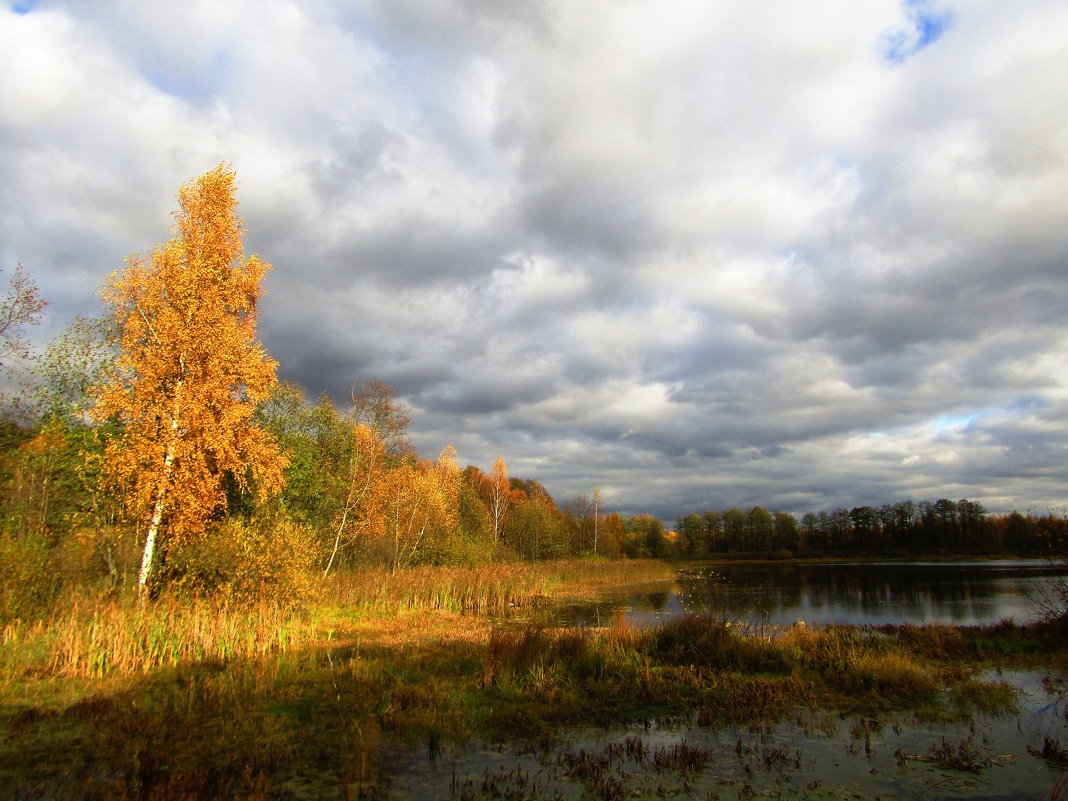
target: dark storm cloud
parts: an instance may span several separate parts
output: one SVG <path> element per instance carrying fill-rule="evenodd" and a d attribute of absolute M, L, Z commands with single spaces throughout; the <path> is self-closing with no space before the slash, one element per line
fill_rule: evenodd
<path fill-rule="evenodd" d="M 417 216 L 398 220 L 393 224 L 350 243 L 339 243 L 339 247 L 328 254 L 332 263 L 347 266 L 342 268 L 342 273 L 359 275 L 361 280 L 374 280 L 385 287 L 440 283 L 452 284 L 484 276 L 501 264 L 502 253 L 509 243 L 501 237 L 503 230 L 457 231 L 454 226 Z"/>
<path fill-rule="evenodd" d="M 594 176 L 573 175 L 561 180 L 532 186 L 521 207 L 529 227 L 549 248 L 579 257 L 592 253 L 616 262 L 620 259 L 630 260 L 646 252 L 655 244 L 656 231 L 642 197 L 627 185 L 617 185 Z"/>

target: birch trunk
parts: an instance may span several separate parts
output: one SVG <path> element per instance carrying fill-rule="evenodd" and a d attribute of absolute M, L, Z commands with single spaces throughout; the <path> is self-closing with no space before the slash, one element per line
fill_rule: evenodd
<path fill-rule="evenodd" d="M 153 568 L 158 533 L 164 512 L 167 487 L 169 481 L 174 454 L 175 444 L 173 440 L 168 447 L 164 464 L 164 476 L 159 488 L 150 524 L 146 538 L 138 579 L 138 596 L 142 602 L 146 601 L 148 596 L 147 589 Z"/>

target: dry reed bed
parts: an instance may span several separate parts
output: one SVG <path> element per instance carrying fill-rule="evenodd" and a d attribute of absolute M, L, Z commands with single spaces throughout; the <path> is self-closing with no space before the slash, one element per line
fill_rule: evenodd
<path fill-rule="evenodd" d="M 671 566 L 652 561 L 616 562 L 574 560 L 539 564 L 495 564 L 477 568 L 422 567 L 393 571 L 375 568 L 340 571 L 321 583 L 302 610 L 284 608 L 272 603 L 240 604 L 222 595 L 209 598 L 165 596 L 144 606 L 127 597 L 118 598 L 86 592 L 67 595 L 45 621 L 7 623 L 0 631 L 0 681 L 6 683 L 26 674 L 89 678 L 143 673 L 188 663 L 257 660 L 305 647 L 333 634 L 339 614 L 354 610 L 374 616 L 389 616 L 405 611 L 438 611 L 482 615 L 537 606 L 552 597 L 585 593 L 606 583 L 671 578 Z"/>
<path fill-rule="evenodd" d="M 28 632 L 30 640 L 36 634 L 46 649 L 45 667 L 50 674 L 89 678 L 147 672 L 160 667 L 175 667 L 184 663 L 254 660 L 281 653 L 310 639 L 314 633 L 314 622 L 266 603 L 253 606 L 230 606 L 212 599 L 181 601 L 168 598 L 146 606 L 122 600 L 80 599 L 66 608 L 56 612 L 43 628 Z"/>
<path fill-rule="evenodd" d="M 340 607 L 361 609 L 371 612 L 394 612 L 405 609 L 439 610 L 488 614 L 514 609 L 530 608 L 561 598 L 591 596 L 606 588 L 647 581 L 668 581 L 674 577 L 674 568 L 666 563 L 650 560 L 610 561 L 593 559 L 589 560 L 564 560 L 541 563 L 499 563 L 478 567 L 417 567 L 393 571 L 382 568 L 371 568 L 335 573 L 324 588 L 324 598 Z"/>
<path fill-rule="evenodd" d="M 651 628 L 631 628 L 621 616 L 607 629 L 524 627 L 497 627 L 490 636 L 481 683 L 509 693 L 530 694 L 557 700 L 577 692 L 627 698 L 640 704 L 672 699 L 715 717 L 760 717 L 772 709 L 778 713 L 814 697 L 835 698 L 833 706 L 934 703 L 941 687 L 950 688 L 954 700 L 1000 712 L 1015 705 L 1015 694 L 1005 682 L 978 682 L 959 670 L 946 672 L 937 663 L 911 651 L 907 643 L 879 631 L 837 627 L 818 629 L 794 627 L 769 636 L 759 628 L 740 627 L 709 616 L 683 617 Z"/>

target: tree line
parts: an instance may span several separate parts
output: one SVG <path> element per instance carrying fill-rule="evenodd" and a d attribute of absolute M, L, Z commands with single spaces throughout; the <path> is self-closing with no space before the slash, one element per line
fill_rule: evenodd
<path fill-rule="evenodd" d="M 1046 555 L 1063 552 L 1068 546 L 1068 519 L 1050 512 L 1043 515 L 1028 513 L 988 514 L 981 503 L 967 499 L 953 500 L 942 498 L 932 502 L 907 500 L 877 506 L 861 506 L 806 513 L 799 519 L 789 513 L 771 512 L 759 505 L 750 509 L 711 510 L 678 518 L 673 548 L 680 558 L 702 558 L 726 553 L 788 551 L 792 554 L 898 553 L 903 554 L 995 554 Z"/>

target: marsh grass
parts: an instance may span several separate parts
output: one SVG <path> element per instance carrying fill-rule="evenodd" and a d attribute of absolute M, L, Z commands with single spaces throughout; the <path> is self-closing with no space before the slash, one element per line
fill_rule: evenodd
<path fill-rule="evenodd" d="M 702 725 L 779 719 L 792 710 L 819 702 L 850 708 L 884 709 L 889 703 L 905 707 L 935 701 L 941 674 L 880 634 L 842 628 L 825 630 L 793 629 L 774 637 L 709 616 L 690 616 L 667 621 L 651 628 L 631 628 L 620 618 L 605 629 L 552 628 L 537 624 L 497 626 L 489 635 L 480 684 L 493 697 L 508 701 L 514 713 L 513 725 L 536 723 L 541 713 L 516 699 L 537 698 L 552 706 L 552 719 L 601 720 L 656 711 L 668 715 L 693 713 Z"/>
<path fill-rule="evenodd" d="M 650 580 L 672 574 L 669 566 L 654 561 L 610 562 L 602 560 L 575 560 L 540 564 L 496 564 L 478 568 L 423 567 L 397 571 L 371 568 L 335 573 L 313 596 L 313 601 L 302 610 L 264 600 L 255 603 L 220 592 L 205 596 L 165 595 L 148 605 L 137 604 L 132 596 L 84 590 L 60 597 L 49 617 L 32 621 L 9 620 L 0 629 L 0 687 L 28 675 L 91 678 L 140 674 L 184 664 L 265 658 L 313 645 L 321 639 L 344 638 L 350 615 L 389 616 L 408 611 L 459 612 L 476 615 L 498 614 L 529 609 L 547 603 L 549 595 L 587 594 L 608 583 Z"/>
<path fill-rule="evenodd" d="M 970 677 L 965 677 L 951 684 L 951 697 L 958 706 L 994 716 L 1016 712 L 1019 707 L 1019 690 L 1005 680 L 986 681 Z"/>
<path fill-rule="evenodd" d="M 851 686 L 856 689 L 871 692 L 888 699 L 898 699 L 931 695 L 937 688 L 937 682 L 929 669 L 917 663 L 911 655 L 901 652 L 859 656 L 843 676 L 847 688 Z"/>
<path fill-rule="evenodd" d="M 147 673 L 155 669 L 193 663 L 258 659 L 281 653 L 310 640 L 315 623 L 269 604 L 231 606 L 214 598 L 194 601 L 162 600 L 149 605 L 138 604 L 130 600 L 95 599 L 79 600 L 59 611 L 47 622 L 43 635 L 47 648 L 45 668 L 52 675 L 95 678 L 118 674 Z"/>
<path fill-rule="evenodd" d="M 533 606 L 546 597 L 554 580 L 549 572 L 528 564 L 496 564 L 477 568 L 453 567 L 419 567 L 392 571 L 382 568 L 370 568 L 334 573 L 323 592 L 324 603 L 371 613 L 393 613 L 403 610 L 439 610 L 485 614 Z"/>
<path fill-rule="evenodd" d="M 314 607 L 300 614 L 264 605 L 227 604 L 224 599 L 160 599 L 146 608 L 107 596 L 72 598 L 48 620 L 0 628 L 0 658 L 5 694 L 0 709 L 0 783 L 25 772 L 28 755 L 49 754 L 36 773 L 47 793 L 49 777 L 67 775 L 107 788 L 112 797 L 270 796 L 279 786 L 298 787 L 309 797 L 336 795 L 338 787 L 375 787 L 382 754 L 398 744 L 431 752 L 472 735 L 495 738 L 545 737 L 567 724 L 608 724 L 652 720 L 717 725 L 755 725 L 824 710 L 860 712 L 945 704 L 997 714 L 1013 702 L 1010 685 L 976 680 L 968 655 L 991 652 L 989 642 L 1017 643 L 1017 630 L 876 629 L 739 626 L 713 616 L 684 617 L 641 629 L 618 614 L 605 629 L 554 627 L 519 614 L 551 598 L 589 593 L 611 581 L 650 582 L 664 567 L 596 562 L 587 564 L 522 565 L 340 574 L 325 587 Z M 699 771 L 699 755 L 680 750 L 660 757 L 668 770 Z M 515 615 L 485 615 L 490 610 L 519 610 Z"/>
<path fill-rule="evenodd" d="M 944 661 L 1016 659 L 1037 656 L 1044 658 L 1052 651 L 1057 651 L 1065 633 L 1064 629 L 1056 624 L 1022 626 L 1010 621 L 1003 621 L 993 626 L 973 626 L 957 627 L 945 625 L 919 625 L 911 624 L 882 626 L 878 630 L 918 655 L 934 660 Z"/>
<path fill-rule="evenodd" d="M 668 581 L 674 576 L 674 569 L 665 563 L 653 560 L 610 561 L 601 559 L 577 559 L 538 563 L 497 563 L 479 567 L 422 566 L 396 570 L 372 567 L 336 572 L 327 582 L 322 593 L 322 603 L 373 613 L 393 613 L 405 609 L 441 610 L 479 614 L 495 614 L 538 607 L 567 598 L 594 597 L 605 588 L 638 583 Z"/>
<path fill-rule="evenodd" d="M 898 751 L 897 757 L 900 764 L 909 759 L 932 763 L 943 769 L 974 773 L 978 773 L 994 764 L 993 759 L 982 754 L 977 746 L 973 735 L 969 735 L 952 742 L 943 737 L 940 742 L 932 745 L 927 755 L 908 754 Z"/>

